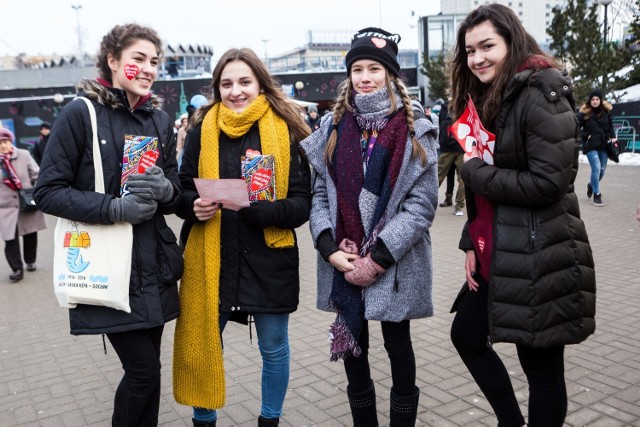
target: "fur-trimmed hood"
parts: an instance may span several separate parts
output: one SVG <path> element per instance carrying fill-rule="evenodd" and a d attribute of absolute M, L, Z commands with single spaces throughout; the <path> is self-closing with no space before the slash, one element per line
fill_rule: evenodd
<path fill-rule="evenodd" d="M 582 113 L 585 117 L 585 119 L 591 116 L 592 112 L 592 108 L 590 104 L 590 101 L 588 101 L 580 107 L 580 113 Z M 612 105 L 607 101 L 602 100 L 601 103 L 601 108 L 603 112 L 608 112 L 612 110 Z"/>
<path fill-rule="evenodd" d="M 105 86 L 97 80 L 93 79 L 82 79 L 76 86 L 76 92 L 80 95 L 96 101 L 104 105 L 109 106 L 114 109 L 119 108 L 129 108 L 125 90 Z M 142 106 L 146 105 L 149 109 L 159 110 L 162 106 L 162 99 L 156 95 L 152 93 L 149 99 Z"/>

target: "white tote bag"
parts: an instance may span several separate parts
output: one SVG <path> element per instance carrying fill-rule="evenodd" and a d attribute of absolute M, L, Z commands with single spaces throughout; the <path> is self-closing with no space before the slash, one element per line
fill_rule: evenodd
<path fill-rule="evenodd" d="M 53 280 L 55 293 L 61 308 L 75 308 L 77 304 L 83 304 L 105 306 L 130 313 L 129 295 L 133 233 L 131 224 L 123 222 L 110 225 L 89 224 L 58 218 L 54 234 L 54 255 Z M 95 192 L 105 193 L 104 179 L 100 151 L 98 143 L 96 114 L 93 106 L 89 100 L 82 97 L 77 97 L 86 103 L 89 110 L 93 135 L 93 157 L 95 173 Z"/>

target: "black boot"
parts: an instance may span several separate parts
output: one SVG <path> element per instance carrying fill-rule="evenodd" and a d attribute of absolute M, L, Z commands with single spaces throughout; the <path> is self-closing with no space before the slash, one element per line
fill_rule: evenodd
<path fill-rule="evenodd" d="M 278 426 L 279 422 L 279 418 L 269 419 L 271 418 L 265 418 L 261 416 L 259 416 L 258 421 L 258 427 L 274 427 Z"/>
<path fill-rule="evenodd" d="M 445 196 L 445 201 L 439 204 L 440 207 L 448 207 L 452 206 L 452 198 L 453 194 L 451 193 L 446 193 Z"/>
<path fill-rule="evenodd" d="M 193 426 L 196 427 L 215 427 L 216 425 L 216 421 L 204 422 L 206 421 L 199 421 L 192 418 Z"/>
<path fill-rule="evenodd" d="M 375 390 L 372 380 L 369 388 L 361 392 L 354 393 L 347 386 L 347 393 L 352 415 L 354 427 L 378 427 Z"/>
<path fill-rule="evenodd" d="M 23 270 L 19 269 L 21 270 L 15 270 L 9 277 L 12 282 L 16 282 L 22 280 L 24 275 L 23 272 Z"/>
<path fill-rule="evenodd" d="M 390 427 L 411 427 L 415 426 L 417 414 L 418 402 L 420 394 L 419 388 L 415 386 L 415 391 L 413 395 L 407 396 L 398 396 L 392 388 L 391 392 L 390 411 Z"/>

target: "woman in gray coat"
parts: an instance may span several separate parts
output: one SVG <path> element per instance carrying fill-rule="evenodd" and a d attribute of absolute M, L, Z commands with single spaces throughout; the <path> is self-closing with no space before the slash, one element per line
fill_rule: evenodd
<path fill-rule="evenodd" d="M 400 36 L 377 28 L 366 28 L 354 35 L 346 60 L 349 77 L 342 84 L 333 112 L 324 118 L 318 130 L 301 143 L 314 170 L 314 192 L 310 221 L 311 232 L 318 254 L 318 308 L 337 312 L 337 319 L 331 327 L 331 361 L 343 358 L 348 382 L 347 392 L 355 426 L 377 426 L 374 385 L 371 379 L 368 358 L 369 335 L 367 320 L 381 320 L 382 332 L 391 365 L 393 384 L 391 391 L 391 426 L 413 425 L 416 419 L 419 390 L 415 385 L 416 369 L 410 334 L 409 320 L 431 316 L 433 312 L 431 293 L 432 268 L 430 226 L 435 214 L 438 190 L 435 147 L 436 127 L 425 119 L 414 120 L 410 96 L 398 76 L 400 68 L 396 58 Z"/>
<path fill-rule="evenodd" d="M 5 256 L 13 272 L 9 277 L 13 283 L 23 279 L 24 266 L 20 252 L 20 245 L 19 236 L 23 236 L 23 252 L 28 271 L 36 271 L 37 231 L 47 228 L 45 218 L 42 212 L 20 212 L 19 190 L 32 188 L 38 176 L 39 167 L 28 151 L 14 147 L 15 138 L 12 132 L 5 128 L 0 128 L 0 164 L 2 171 L 2 182 L 0 186 L 0 234 L 5 242 Z"/>

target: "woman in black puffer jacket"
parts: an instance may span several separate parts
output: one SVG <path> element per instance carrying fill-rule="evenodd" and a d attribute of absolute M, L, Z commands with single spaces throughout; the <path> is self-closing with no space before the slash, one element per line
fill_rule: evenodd
<path fill-rule="evenodd" d="M 496 136 L 492 161 L 485 162 L 474 147 L 467 156 L 461 174 L 465 184 L 468 216 L 459 246 L 466 254 L 465 264 L 466 282 L 454 305 L 455 314 L 451 334 L 454 345 L 495 412 L 500 426 L 521 426 L 525 423 L 506 369 L 491 344 L 495 342 L 514 343 L 529 386 L 528 426 L 560 427 L 567 413 L 567 396 L 564 378 L 564 345 L 580 343 L 595 331 L 595 273 L 590 246 L 574 189 L 578 163 L 578 129 L 570 80 L 562 73 L 554 59 L 544 54 L 510 8 L 497 4 L 488 4 L 473 10 L 459 27 L 452 72 L 452 118 L 459 118 L 465 109 L 468 93 L 475 102 L 481 122 Z"/>
<path fill-rule="evenodd" d="M 610 103 L 604 100 L 602 92 L 597 89 L 589 94 L 588 100 L 581 106 L 578 118 L 581 129 L 581 136 L 583 144 L 583 152 L 588 158 L 591 168 L 591 174 L 590 181 L 587 185 L 587 195 L 589 199 L 593 194 L 593 204 L 599 207 L 604 206 L 600 189 L 600 182 L 604 176 L 608 160 L 606 146 L 608 140 L 614 141 L 617 139 L 613 128 L 612 117 L 610 113 L 612 107 Z"/>

